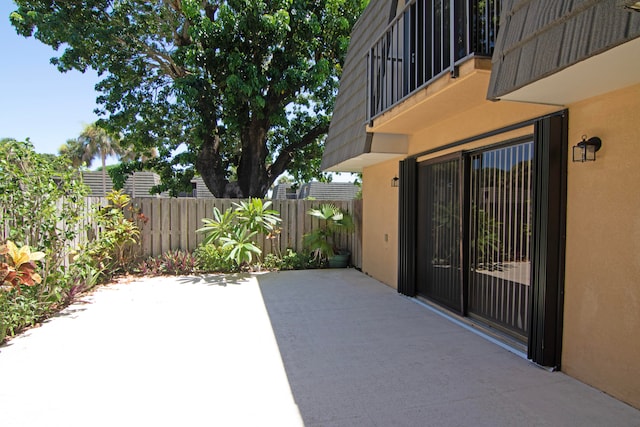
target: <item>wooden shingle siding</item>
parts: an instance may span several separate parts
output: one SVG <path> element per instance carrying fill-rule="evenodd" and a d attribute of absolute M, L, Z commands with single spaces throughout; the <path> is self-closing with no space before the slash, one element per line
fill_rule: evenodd
<path fill-rule="evenodd" d="M 354 26 L 351 35 L 351 41 L 346 57 L 332 119 L 325 145 L 325 150 L 322 161 L 321 168 L 326 169 L 343 161 L 367 152 L 367 145 L 365 128 L 367 109 L 367 66 L 366 55 L 368 50 L 374 42 L 382 33 L 389 22 L 391 7 L 398 2 L 386 0 L 372 0 Z"/>
<path fill-rule="evenodd" d="M 136 172 L 131 176 L 129 177 L 125 183 L 123 190 L 132 197 L 157 197 L 159 196 L 150 194 L 150 190 L 155 186 L 160 184 L 160 177 L 156 174 L 152 172 Z"/>
<path fill-rule="evenodd" d="M 132 197 L 158 197 L 158 195 L 153 195 L 149 193 L 150 189 L 154 186 L 159 184 L 160 180 L 159 176 L 151 172 L 136 172 L 127 179 L 123 188 L 124 192 Z M 106 175 L 106 192 L 103 188 L 103 177 L 101 171 L 86 171 L 82 173 L 84 183 L 90 188 L 92 197 L 104 197 L 109 192 L 113 190 L 113 184 L 109 174 Z"/>
<path fill-rule="evenodd" d="M 359 187 L 351 183 L 338 183 L 311 182 L 302 185 L 298 193 L 298 198 L 301 199 L 312 198 L 318 200 L 347 200 L 354 199 L 358 193 Z"/>
<path fill-rule="evenodd" d="M 160 197 L 164 198 L 169 197 L 169 193 L 165 192 L 158 194 L 151 194 L 150 190 L 161 183 L 161 179 L 156 173 L 143 171 L 139 172 L 134 172 L 126 181 L 122 191 L 134 198 L 147 197 L 155 198 Z M 109 175 L 106 176 L 106 191 L 103 191 L 102 172 L 98 171 L 86 171 L 82 173 L 83 177 L 83 181 L 90 189 L 92 196 L 99 197 L 103 197 L 109 192 L 113 190 L 113 184 Z M 192 181 L 196 186 L 195 198 L 214 198 L 213 194 L 210 193 L 201 177 L 195 177 Z M 191 198 L 191 193 L 186 196 Z"/>
<path fill-rule="evenodd" d="M 97 197 L 103 197 L 109 192 L 113 190 L 113 184 L 111 179 L 108 173 L 105 178 L 105 184 L 103 188 L 103 176 L 101 171 L 86 171 L 82 172 L 82 176 L 84 184 L 89 187 L 92 196 Z"/>
<path fill-rule="evenodd" d="M 203 180 L 200 176 L 198 176 L 193 178 L 191 182 L 196 184 L 196 196 L 194 197 L 201 198 L 213 198 L 215 197 L 209 190 Z"/>
<path fill-rule="evenodd" d="M 297 199 L 297 192 L 292 188 L 292 184 L 288 183 L 279 184 L 275 185 L 273 189 L 271 199 Z"/>
<path fill-rule="evenodd" d="M 577 1 L 537 0 L 504 0 L 498 36 L 492 62 L 492 73 L 487 98 L 495 99 L 582 61 L 640 36 L 640 13 L 631 13 L 618 6 L 619 0 L 587 0 Z"/>
<path fill-rule="evenodd" d="M 304 199 L 311 198 L 317 200 L 350 200 L 356 198 L 359 188 L 358 186 L 352 183 L 344 182 L 311 182 L 301 185 L 299 190 L 295 192 L 291 188 L 291 184 L 279 184 L 274 187 L 271 198 L 274 200 L 293 199 Z"/>

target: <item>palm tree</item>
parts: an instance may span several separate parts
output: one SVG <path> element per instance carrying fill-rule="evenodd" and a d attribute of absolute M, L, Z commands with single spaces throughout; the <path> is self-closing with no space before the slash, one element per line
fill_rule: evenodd
<path fill-rule="evenodd" d="M 85 158 L 85 153 L 84 148 L 78 139 L 68 139 L 65 143 L 60 146 L 58 150 L 59 155 L 65 156 L 71 160 L 73 167 L 78 168 L 86 163 Z"/>
<path fill-rule="evenodd" d="M 124 148 L 121 144 L 121 135 L 110 133 L 94 124 L 91 124 L 86 126 L 78 138 L 69 140 L 59 148 L 59 154 L 64 155 L 70 158 L 74 167 L 78 167 L 82 166 L 91 167 L 93 160 L 97 157 L 101 157 L 102 169 L 103 193 L 106 193 L 106 158 L 109 156 L 116 156 L 123 162 L 140 160 L 144 161 L 158 156 L 156 148 L 151 148 L 148 152 L 141 154 L 135 151 L 132 146 Z"/>
<path fill-rule="evenodd" d="M 87 164 L 87 168 L 91 166 L 93 159 L 100 156 L 102 164 L 102 170 L 103 192 L 106 193 L 106 158 L 109 156 L 121 155 L 123 151 L 120 146 L 121 135 L 109 133 L 95 124 L 91 124 L 86 126 L 80 135 L 77 140 L 83 148 L 82 162 Z"/>

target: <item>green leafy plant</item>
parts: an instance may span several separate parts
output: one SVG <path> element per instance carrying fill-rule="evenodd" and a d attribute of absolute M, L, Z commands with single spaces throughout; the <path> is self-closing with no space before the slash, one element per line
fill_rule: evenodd
<path fill-rule="evenodd" d="M 339 233 L 352 231 L 354 228 L 353 218 L 348 212 L 344 211 L 333 204 L 323 204 L 316 208 L 309 209 L 306 214 L 319 219 L 319 227 L 304 235 L 303 240 L 304 246 L 311 251 L 314 257 L 318 260 L 324 261 L 332 257 L 341 250 L 336 245 L 336 238 Z"/>
<path fill-rule="evenodd" d="M 236 216 L 238 223 L 245 227 L 251 232 L 261 233 L 268 235 L 276 230 L 281 220 L 277 211 L 268 208 L 272 205 L 271 201 L 262 202 L 264 200 L 257 198 L 252 198 L 247 201 L 242 201 L 239 203 L 234 203 Z"/>
<path fill-rule="evenodd" d="M 230 234 L 236 225 L 236 213 L 232 208 L 228 208 L 223 214 L 217 207 L 213 207 L 213 219 L 205 218 L 202 219 L 204 226 L 196 231 L 206 234 L 202 244 L 219 244 L 221 238 Z"/>
<path fill-rule="evenodd" d="M 271 201 L 264 202 L 260 199 L 251 198 L 247 201 L 243 201 L 239 203 L 234 203 L 234 208 L 229 208 L 222 214 L 218 208 L 213 208 L 213 219 L 203 218 L 204 226 L 196 231 L 205 234 L 204 244 L 213 244 L 229 250 L 228 259 L 236 262 L 238 266 L 248 265 L 252 263 L 254 256 L 259 257 L 262 253 L 256 242 L 258 234 L 265 234 L 268 238 L 279 235 L 278 225 L 282 221 L 277 211 L 270 209 Z"/>
<path fill-rule="evenodd" d="M 100 229 L 99 235 L 85 247 L 85 253 L 92 260 L 96 267 L 107 275 L 112 275 L 118 272 L 126 271 L 127 266 L 132 260 L 125 256 L 128 247 L 137 243 L 140 231 L 134 221 L 125 217 L 124 210 L 130 203 L 131 198 L 120 190 L 115 190 L 107 194 L 108 205 L 98 210 L 95 218 Z"/>
<path fill-rule="evenodd" d="M 309 253 L 297 253 L 290 248 L 289 247 L 281 257 L 276 254 L 268 254 L 264 257 L 263 266 L 269 270 L 297 270 L 313 268 L 320 268 L 320 263 Z"/>
<path fill-rule="evenodd" d="M 163 254 L 162 261 L 164 265 L 164 269 L 166 273 L 174 275 L 189 275 L 195 273 L 196 269 L 196 259 L 189 251 L 176 250 L 174 251 L 169 251 Z"/>
<path fill-rule="evenodd" d="M 196 259 L 198 270 L 205 272 L 218 272 L 225 273 L 238 271 L 238 266 L 234 259 L 229 256 L 231 249 L 230 247 L 224 247 L 211 244 L 204 244 L 197 247 L 194 253 Z"/>
<path fill-rule="evenodd" d="M 253 254 L 260 255 L 262 251 L 255 244 L 253 240 L 257 233 L 254 231 L 250 231 L 244 227 L 241 226 L 233 230 L 231 234 L 221 238 L 223 248 L 230 248 L 229 258 L 232 259 L 240 266 L 244 264 L 251 264 L 253 258 Z"/>
<path fill-rule="evenodd" d="M 0 330 L 0 343 L 8 336 L 12 336 L 25 328 L 34 324 L 48 312 L 49 305 L 37 298 L 38 290 L 34 287 L 26 287 L 21 292 L 14 288 L 5 292 L 0 292 Z"/>
<path fill-rule="evenodd" d="M 42 291 L 39 295 L 44 298 L 48 297 L 49 287 L 60 281 L 59 272 L 64 266 L 73 248 L 70 242 L 76 238 L 83 228 L 79 225 L 86 219 L 84 212 L 85 197 L 88 193 L 88 188 L 83 185 L 79 171 L 73 167 L 68 159 L 64 157 L 48 156 L 36 153 L 29 141 L 21 142 L 11 139 L 2 139 L 0 143 L 0 224 L 4 225 L 0 230 L 0 241 L 9 240 L 33 247 L 41 248 L 46 256 L 46 262 L 42 264 Z"/>
<path fill-rule="evenodd" d="M 188 251 L 178 250 L 164 252 L 160 257 L 151 257 L 141 262 L 138 267 L 138 271 L 143 275 L 154 276 L 167 274 L 172 275 L 189 275 L 197 272 L 197 258 Z"/>
<path fill-rule="evenodd" d="M 67 158 L 38 154 L 28 140 L 23 142 L 3 138 L 0 142 L 0 225 L 0 242 L 11 241 L 21 243 L 13 246 L 8 242 L 2 250 L 0 273 L 0 335 L 12 335 L 63 307 L 67 300 L 65 296 L 74 285 L 69 265 L 74 250 L 72 243 L 83 230 L 82 224 L 86 221 L 85 198 L 88 188 L 83 185 L 80 173 Z M 42 252 L 30 252 L 29 247 L 41 248 Z M 35 260 L 41 260 L 36 273 Z"/>

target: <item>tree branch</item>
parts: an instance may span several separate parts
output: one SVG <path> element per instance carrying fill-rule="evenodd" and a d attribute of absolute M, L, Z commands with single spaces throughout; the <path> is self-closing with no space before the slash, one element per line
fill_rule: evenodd
<path fill-rule="evenodd" d="M 274 163 L 267 168 L 268 176 L 275 178 L 284 172 L 287 168 L 295 151 L 299 150 L 313 142 L 322 135 L 327 133 L 329 128 L 329 124 L 322 123 L 317 125 L 308 132 L 301 140 L 282 149 Z"/>
<path fill-rule="evenodd" d="M 149 44 L 139 43 L 139 52 L 150 60 L 147 64 L 152 67 L 161 69 L 165 74 L 174 79 L 183 77 L 187 75 L 188 71 L 176 64 L 168 53 L 162 52 L 152 48 Z M 122 46 L 126 48 L 130 46 L 125 40 L 119 37 L 115 37 L 115 40 Z"/>

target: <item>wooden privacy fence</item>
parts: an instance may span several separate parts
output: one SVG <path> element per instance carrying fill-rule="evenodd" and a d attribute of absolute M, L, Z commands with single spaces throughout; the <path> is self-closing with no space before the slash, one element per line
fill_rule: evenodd
<path fill-rule="evenodd" d="M 236 199 L 159 198 L 133 198 L 132 205 L 137 208 L 149 219 L 146 224 L 140 225 L 141 231 L 140 239 L 141 253 L 145 256 L 157 256 L 167 251 L 179 249 L 192 251 L 203 241 L 204 235 L 195 231 L 203 226 L 202 218 L 212 218 L 213 207 L 217 207 L 222 212 L 240 201 Z M 331 203 L 353 215 L 356 226 L 354 231 L 347 233 L 341 233 L 336 237 L 337 246 L 351 250 L 351 262 L 355 267 L 361 268 L 362 253 L 361 234 L 362 200 L 333 201 L 307 200 L 273 200 L 270 208 L 278 211 L 282 220 L 279 236 L 274 239 L 267 239 L 263 236 L 259 236 L 258 245 L 263 251 L 263 256 L 269 253 L 284 253 L 288 247 L 300 253 L 303 249 L 303 235 L 318 227 L 320 220 L 307 214 L 308 209 L 327 203 Z"/>
<path fill-rule="evenodd" d="M 202 218 L 212 218 L 213 207 L 223 210 L 234 207 L 233 202 L 238 203 L 240 199 L 154 198 L 133 198 L 130 205 L 140 210 L 149 220 L 144 224 L 137 222 L 140 228 L 140 242 L 139 253 L 143 256 L 158 256 L 170 250 L 180 249 L 192 251 L 204 240 L 204 235 L 195 231 L 203 226 Z M 303 236 L 318 227 L 320 220 L 307 214 L 308 209 L 327 203 L 331 203 L 353 215 L 356 228 L 351 232 L 344 232 L 337 235 L 335 240 L 338 246 L 351 251 L 351 264 L 360 268 L 362 259 L 361 223 L 362 219 L 362 200 L 331 201 L 319 200 L 283 200 L 273 200 L 270 208 L 278 211 L 282 220 L 280 225 L 281 230 L 276 239 L 266 239 L 263 235 L 258 236 L 258 245 L 263 251 L 263 256 L 269 253 L 284 254 L 288 247 L 297 252 L 303 251 Z M 99 226 L 90 223 L 91 219 L 89 214 L 96 205 L 105 206 L 109 202 L 103 197 L 87 197 L 82 216 L 82 222 L 74 226 L 78 228 L 78 233 L 73 240 L 67 241 L 65 245 L 69 250 L 78 248 L 87 241 L 100 237 Z M 12 221 L 9 214 L 0 208 L 0 229 L 2 242 L 8 237 Z M 73 226 L 61 220 L 56 226 L 62 232 Z M 42 250 L 42 242 L 29 239 L 25 243 Z M 64 254 L 64 264 L 68 265 L 67 254 Z M 61 209 L 62 200 L 58 204 Z M 132 215 L 127 209 L 126 214 Z"/>

